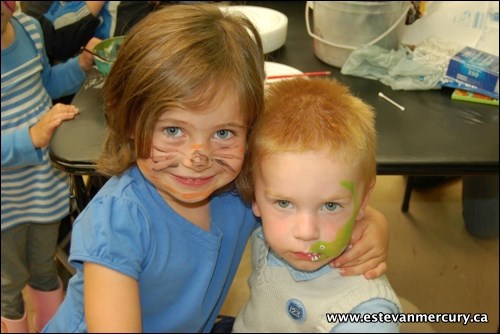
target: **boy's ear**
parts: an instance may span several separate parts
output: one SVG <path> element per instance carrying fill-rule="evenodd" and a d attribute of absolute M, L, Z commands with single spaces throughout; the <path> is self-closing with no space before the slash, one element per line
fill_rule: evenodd
<path fill-rule="evenodd" d="M 375 186 L 376 180 L 374 179 L 371 183 L 363 197 L 358 214 L 356 218 L 356 220 L 360 220 L 363 219 L 365 213 L 365 209 L 368 204 L 369 200 L 371 196 Z"/>
<path fill-rule="evenodd" d="M 252 204 L 252 210 L 255 216 L 260 217 L 261 217 L 260 211 L 258 207 L 258 206 L 255 201 Z"/>

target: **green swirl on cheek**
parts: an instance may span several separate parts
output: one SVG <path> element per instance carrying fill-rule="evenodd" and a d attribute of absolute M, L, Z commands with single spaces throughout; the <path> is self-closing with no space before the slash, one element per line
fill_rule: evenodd
<path fill-rule="evenodd" d="M 354 226 L 355 220 L 359 210 L 359 202 L 355 192 L 354 182 L 345 181 L 341 181 L 341 185 L 345 188 L 351 191 L 354 201 L 354 208 L 353 213 L 349 219 L 344 225 L 337 233 L 335 238 L 332 242 L 318 241 L 311 246 L 310 251 L 311 253 L 318 254 L 322 258 L 326 257 L 329 258 L 334 258 L 340 255 L 341 253 L 347 246 L 351 237 Z"/>

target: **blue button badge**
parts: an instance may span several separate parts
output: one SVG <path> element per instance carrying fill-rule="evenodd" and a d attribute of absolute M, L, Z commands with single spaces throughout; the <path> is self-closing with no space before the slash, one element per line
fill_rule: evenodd
<path fill-rule="evenodd" d="M 286 309 L 289 316 L 294 320 L 298 322 L 303 322 L 306 318 L 306 311 L 304 306 L 299 300 L 293 299 L 291 299 L 287 301 L 286 305 Z"/>

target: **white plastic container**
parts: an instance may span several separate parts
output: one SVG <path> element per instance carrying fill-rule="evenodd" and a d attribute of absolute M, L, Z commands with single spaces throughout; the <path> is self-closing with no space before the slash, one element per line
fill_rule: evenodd
<path fill-rule="evenodd" d="M 273 9 L 264 7 L 239 5 L 241 6 L 234 5 L 220 8 L 232 13 L 239 13 L 244 15 L 251 21 L 258 31 L 262 41 L 263 47 L 263 52 L 267 54 L 280 48 L 285 44 L 286 40 L 288 24 L 288 19 L 286 15 Z"/>
<path fill-rule="evenodd" d="M 400 29 L 404 26 L 407 13 L 411 5 L 409 1 L 307 1 L 305 12 L 306 27 L 309 35 L 314 38 L 314 48 L 315 54 L 319 59 L 328 64 L 340 68 L 353 50 L 362 46 L 375 44 L 388 49 L 398 49 Z M 309 19 L 311 11 L 314 26 L 311 30 Z"/>

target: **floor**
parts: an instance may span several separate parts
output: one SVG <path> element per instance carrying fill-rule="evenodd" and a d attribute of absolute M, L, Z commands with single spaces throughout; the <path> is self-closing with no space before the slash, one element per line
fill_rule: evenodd
<path fill-rule="evenodd" d="M 429 324 L 435 332 L 451 333 L 456 332 L 497 332 L 499 324 L 499 238 L 483 239 L 475 237 L 467 232 L 461 213 L 462 207 L 461 199 L 462 183 L 461 179 L 457 178 L 431 188 L 413 190 L 408 213 L 401 213 L 401 204 L 405 187 L 406 178 L 402 176 L 378 176 L 376 189 L 370 203 L 385 214 L 389 221 L 391 230 L 387 276 L 398 294 L 417 306 L 421 313 L 448 313 L 487 314 L 489 322 L 482 324 L 476 323 L 464 325 L 460 323 L 435 323 Z M 251 271 L 250 254 L 248 246 L 221 314 L 236 315 L 249 296 L 247 279 Z"/>

